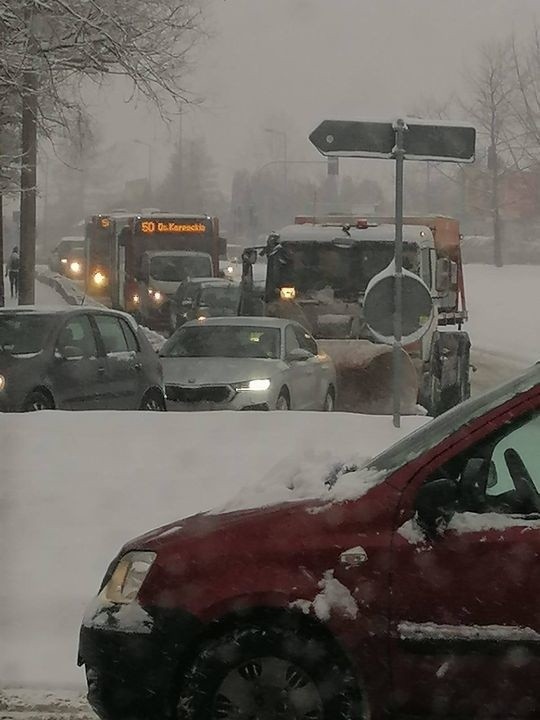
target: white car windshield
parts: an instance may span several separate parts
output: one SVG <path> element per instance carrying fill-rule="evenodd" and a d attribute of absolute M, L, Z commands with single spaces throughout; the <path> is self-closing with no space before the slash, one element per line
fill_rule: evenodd
<path fill-rule="evenodd" d="M 270 328 L 251 326 L 207 326 L 201 325 L 181 328 L 164 346 L 161 352 L 161 357 L 217 357 L 278 359 L 280 355 L 280 330 L 276 328 Z"/>

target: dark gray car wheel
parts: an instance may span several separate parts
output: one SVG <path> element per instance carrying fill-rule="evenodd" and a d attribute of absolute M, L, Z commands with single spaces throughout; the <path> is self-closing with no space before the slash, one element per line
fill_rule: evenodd
<path fill-rule="evenodd" d="M 164 412 L 166 410 L 164 397 L 156 391 L 147 393 L 142 400 L 140 409 L 144 411 Z"/>
<path fill-rule="evenodd" d="M 51 410 L 55 408 L 54 402 L 50 396 L 41 391 L 37 390 L 29 394 L 24 403 L 23 410 L 25 412 L 31 412 L 43 410 Z"/>

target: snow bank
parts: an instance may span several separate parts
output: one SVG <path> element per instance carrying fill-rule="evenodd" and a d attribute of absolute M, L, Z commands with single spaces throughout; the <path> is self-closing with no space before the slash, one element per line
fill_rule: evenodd
<path fill-rule="evenodd" d="M 540 284 L 538 280 L 539 266 L 506 266 L 502 268 L 482 265 L 465 265 L 465 285 L 470 319 L 466 326 L 471 336 L 473 348 L 490 351 L 520 361 L 524 367 L 540 359 L 540 321 L 537 310 L 540 305 Z"/>
<path fill-rule="evenodd" d="M 171 521 L 220 505 L 222 510 L 254 506 L 330 492 L 323 480 L 339 462 L 359 463 L 362 458 L 373 455 L 426 420 L 415 417 L 404 418 L 402 431 L 395 430 L 389 417 L 312 413 L 77 413 L 47 412 L 25 415 L 0 415 L 0 455 L 3 463 L 0 490 L 0 578 L 0 685 L 45 684 L 64 688 L 82 683 L 82 672 L 75 666 L 78 630 L 87 603 L 95 593 L 108 564 L 125 540 Z M 334 484 L 343 494 L 364 492 L 358 473 L 350 473 Z"/>

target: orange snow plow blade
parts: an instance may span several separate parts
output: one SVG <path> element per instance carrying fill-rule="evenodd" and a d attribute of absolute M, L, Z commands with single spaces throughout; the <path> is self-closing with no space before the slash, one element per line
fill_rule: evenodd
<path fill-rule="evenodd" d="M 336 368 L 338 384 L 337 411 L 384 415 L 391 414 L 393 409 L 392 386 L 393 371 L 392 360 L 392 346 L 376 344 L 368 340 L 351 340 L 343 339 L 333 340 L 319 339 L 318 343 L 320 348 L 332 358 Z M 401 350 L 401 413 L 414 415 L 417 411 L 418 379 L 417 373 L 409 354 Z"/>

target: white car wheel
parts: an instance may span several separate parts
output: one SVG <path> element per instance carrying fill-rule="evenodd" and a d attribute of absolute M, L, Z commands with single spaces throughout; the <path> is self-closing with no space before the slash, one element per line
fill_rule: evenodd
<path fill-rule="evenodd" d="M 326 395 L 323 406 L 323 412 L 333 412 L 335 409 L 335 399 L 334 394 L 331 388 L 329 388 Z"/>
<path fill-rule="evenodd" d="M 276 402 L 276 411 L 290 411 L 290 401 L 288 395 L 285 391 L 281 391 Z"/>

